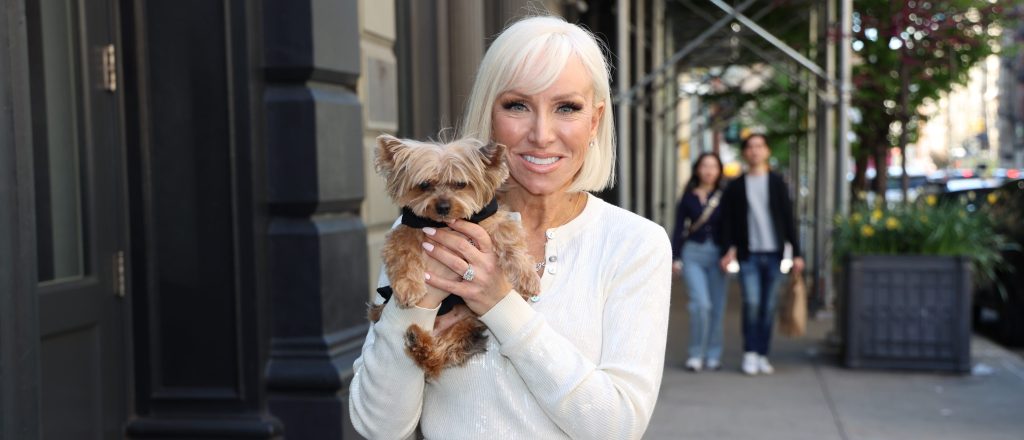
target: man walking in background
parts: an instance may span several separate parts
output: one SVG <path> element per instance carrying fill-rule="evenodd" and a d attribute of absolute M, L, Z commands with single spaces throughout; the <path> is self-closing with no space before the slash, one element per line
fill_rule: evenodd
<path fill-rule="evenodd" d="M 768 359 L 782 255 L 786 243 L 791 244 L 793 256 L 793 269 L 797 275 L 803 270 L 804 264 L 800 250 L 788 187 L 781 175 L 771 171 L 768 163 L 771 152 L 764 135 L 754 133 L 743 140 L 741 153 L 747 165 L 747 171 L 728 186 L 722 198 L 722 249 L 724 253 L 720 261 L 723 271 L 733 261 L 739 260 L 741 285 L 743 294 L 742 329 L 744 344 L 742 371 L 749 375 L 773 373 L 773 368 Z"/>

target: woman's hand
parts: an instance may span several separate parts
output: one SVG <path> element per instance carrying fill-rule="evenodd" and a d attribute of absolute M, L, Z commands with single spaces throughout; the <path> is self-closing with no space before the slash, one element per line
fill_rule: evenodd
<path fill-rule="evenodd" d="M 498 259 L 493 250 L 491 238 L 481 226 L 464 220 L 456 220 L 448 224 L 452 230 L 424 228 L 427 239 L 424 246 L 427 251 L 427 255 L 457 274 L 466 274 L 468 268 L 472 267 L 473 276 L 471 280 L 458 279 L 453 280 L 438 276 L 428 270 L 430 278 L 425 281 L 430 286 L 462 297 L 470 309 L 478 315 L 484 314 L 505 297 L 513 288 L 498 265 Z"/>
<path fill-rule="evenodd" d="M 731 247 L 726 253 L 720 260 L 720 267 L 723 273 L 728 273 L 728 267 L 736 258 L 736 247 Z"/>
<path fill-rule="evenodd" d="M 457 274 L 441 263 L 433 258 L 428 257 L 424 259 L 426 264 L 425 271 L 428 277 L 438 277 L 456 282 L 461 280 L 461 274 Z M 427 294 L 416 304 L 418 307 L 430 309 L 437 308 L 444 299 L 450 295 L 450 293 L 437 288 L 431 285 L 427 279 Z M 425 250 L 426 255 L 430 256 L 430 252 Z"/>

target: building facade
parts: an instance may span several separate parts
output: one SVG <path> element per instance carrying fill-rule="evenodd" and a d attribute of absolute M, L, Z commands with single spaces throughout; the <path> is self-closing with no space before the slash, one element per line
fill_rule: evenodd
<path fill-rule="evenodd" d="M 0 341 L 0 439 L 132 438 L 358 439 L 347 418 L 347 386 L 366 331 L 365 304 L 375 286 L 383 237 L 398 213 L 372 168 L 372 150 L 380 132 L 415 138 L 436 138 L 441 129 L 454 127 L 488 41 L 515 17 L 549 11 L 588 25 L 616 51 L 627 45 L 642 58 L 625 57 L 635 77 L 651 68 L 650 37 L 637 27 L 657 22 L 652 1 L 402 0 L 122 1 L 55 2 L 39 0 L 0 0 Z M 656 159 L 646 155 L 641 167 L 649 170 Z M 631 11 L 623 22 L 615 14 L 624 7 Z M 627 29 L 628 39 L 618 39 L 617 29 Z"/>

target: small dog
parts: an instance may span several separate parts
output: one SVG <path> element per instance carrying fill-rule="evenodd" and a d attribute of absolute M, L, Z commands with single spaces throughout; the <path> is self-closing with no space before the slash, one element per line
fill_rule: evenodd
<path fill-rule="evenodd" d="M 492 142 L 487 144 L 475 139 L 463 139 L 445 144 L 403 140 L 387 135 L 380 135 L 375 153 L 375 166 L 378 173 L 385 178 L 388 195 L 402 208 L 403 222 L 387 235 L 382 254 L 393 294 L 401 307 L 410 307 L 422 299 L 427 292 L 424 275 L 426 265 L 422 247 L 424 236 L 419 229 L 425 226 L 444 228 L 446 220 L 463 219 L 477 222 L 488 232 L 501 269 L 514 288 L 526 299 L 540 291 L 540 279 L 528 254 L 523 230 L 519 222 L 511 218 L 508 212 L 497 209 L 496 192 L 510 174 L 505 160 L 506 146 Z M 486 351 L 485 325 L 462 303 L 451 306 L 455 322 L 445 328 L 435 328 L 433 334 L 412 324 L 406 334 L 406 352 L 424 370 L 427 379 L 436 379 L 444 367 L 463 365 L 472 355 Z M 379 319 L 383 305 L 370 305 L 369 318 L 375 322 Z M 444 303 L 450 303 L 462 299 L 452 294 Z"/>

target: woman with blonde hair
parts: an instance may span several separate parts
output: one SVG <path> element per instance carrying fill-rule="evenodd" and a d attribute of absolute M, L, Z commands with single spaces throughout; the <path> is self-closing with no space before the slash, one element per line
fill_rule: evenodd
<path fill-rule="evenodd" d="M 557 17 L 531 17 L 516 22 L 500 34 L 483 57 L 459 134 L 506 144 L 510 175 L 499 197 L 506 209 L 520 213 L 528 249 L 541 276 L 541 294 L 525 301 L 501 274 L 488 234 L 478 225 L 460 220 L 449 224 L 450 228 L 423 229 L 431 291 L 416 307 L 402 308 L 388 301 L 378 322 L 372 325 L 354 369 L 350 398 L 350 417 L 358 431 L 369 438 L 404 438 L 419 428 L 426 439 L 484 438 L 641 438 L 647 427 L 658 395 L 663 369 L 671 280 L 671 248 L 664 228 L 589 194 L 612 186 L 615 150 L 607 62 L 594 35 Z M 437 315 L 440 302 L 449 294 L 459 295 L 488 328 L 487 351 L 429 381 L 404 351 L 406 329 L 413 324 L 429 329 L 446 318 Z"/>

